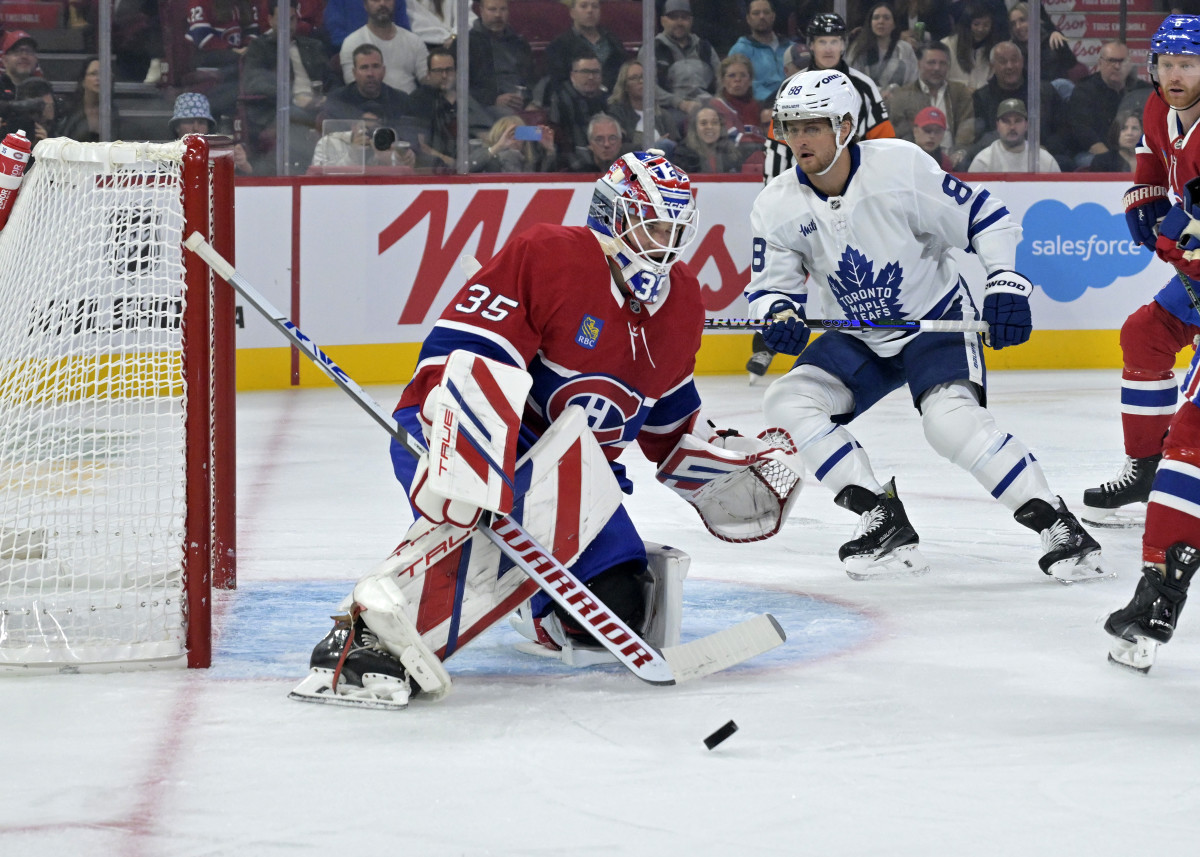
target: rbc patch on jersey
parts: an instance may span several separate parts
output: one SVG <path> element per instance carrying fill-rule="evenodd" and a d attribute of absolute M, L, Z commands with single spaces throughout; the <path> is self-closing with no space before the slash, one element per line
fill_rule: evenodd
<path fill-rule="evenodd" d="M 591 349 L 595 348 L 599 336 L 603 326 L 604 322 L 589 315 L 585 315 L 575 338 L 576 343 L 586 348 Z"/>

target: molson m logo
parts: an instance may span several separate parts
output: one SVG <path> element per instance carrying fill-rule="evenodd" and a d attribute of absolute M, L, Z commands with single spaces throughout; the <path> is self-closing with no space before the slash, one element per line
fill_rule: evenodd
<path fill-rule="evenodd" d="M 1113 214 L 1097 203 L 1085 203 L 1072 210 L 1059 201 L 1038 201 L 1027 210 L 1022 223 L 1024 234 L 1017 252 L 1016 267 L 1041 289 L 1046 296 L 1058 302 L 1068 302 L 1077 299 L 1089 288 L 1105 288 L 1119 278 L 1135 275 L 1142 271 L 1156 258 L 1153 252 L 1133 243 L 1123 213 Z"/>
<path fill-rule="evenodd" d="M 456 290 L 463 283 L 457 262 L 472 242 L 477 242 L 474 255 L 483 263 L 492 258 L 505 242 L 537 223 L 582 224 L 584 220 L 567 214 L 576 192 L 591 197 L 592 184 L 538 188 L 520 212 L 511 212 L 509 188 L 471 188 L 465 185 L 455 186 L 454 193 L 470 193 L 470 199 L 454 223 L 450 218 L 450 190 L 442 188 L 424 190 L 378 234 L 378 254 L 382 255 L 408 235 L 427 223 L 427 231 L 416 274 L 397 325 L 418 325 L 430 320 L 430 310 L 443 287 Z M 684 260 L 700 280 L 704 304 L 708 311 L 720 311 L 740 298 L 751 271 L 748 263 L 739 269 L 725 242 L 726 225 L 716 221 L 719 211 L 704 215 L 702 202 L 702 234 L 692 246 L 690 258 Z M 759 187 L 747 186 L 747 208 Z M 507 234 L 501 235 L 502 223 L 513 223 Z"/>

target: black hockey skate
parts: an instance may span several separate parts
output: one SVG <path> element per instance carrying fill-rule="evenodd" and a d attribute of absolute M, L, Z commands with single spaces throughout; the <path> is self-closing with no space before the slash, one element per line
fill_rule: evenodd
<path fill-rule="evenodd" d="M 917 548 L 920 538 L 910 524 L 892 478 L 885 486 L 883 493 L 877 495 L 865 488 L 855 485 L 846 486 L 835 498 L 835 503 L 862 516 L 857 537 L 841 546 L 838 553 L 850 578 L 861 580 L 923 574 L 929 570 L 928 564 Z"/>
<path fill-rule="evenodd" d="M 1039 566 L 1044 573 L 1066 584 L 1115 576 L 1115 572 L 1108 572 L 1102 566 L 1101 548 L 1068 509 L 1059 496 L 1057 509 L 1039 498 L 1032 499 L 1020 507 L 1013 515 L 1017 522 L 1040 534 L 1044 553 L 1039 560 Z"/>
<path fill-rule="evenodd" d="M 754 333 L 752 345 L 753 352 L 746 365 L 746 369 L 750 374 L 750 383 L 753 384 L 759 378 L 765 376 L 770 367 L 775 353 L 767 347 L 761 333 Z"/>
<path fill-rule="evenodd" d="M 1161 458 L 1160 454 L 1144 458 L 1126 458 L 1123 468 L 1117 478 L 1098 487 L 1085 490 L 1083 497 L 1084 508 L 1080 516 L 1086 522 L 1097 526 L 1115 528 L 1140 527 L 1145 522 L 1145 509 L 1138 505 L 1147 503 L 1155 475 Z"/>
<path fill-rule="evenodd" d="M 1200 565 L 1200 551 L 1180 541 L 1167 550 L 1165 570 L 1153 564 L 1144 567 L 1133 597 L 1127 606 L 1110 614 L 1104 626 L 1106 632 L 1114 637 L 1108 658 L 1110 662 L 1145 673 L 1153 664 L 1157 645 L 1170 641 L 1187 597 L 1187 590 L 1191 579 Z"/>
<path fill-rule="evenodd" d="M 301 701 L 386 709 L 401 709 L 407 706 L 410 695 L 410 686 L 404 665 L 382 645 L 360 616 L 335 616 L 335 626 L 315 647 L 310 658 L 310 673 L 288 696 Z"/>

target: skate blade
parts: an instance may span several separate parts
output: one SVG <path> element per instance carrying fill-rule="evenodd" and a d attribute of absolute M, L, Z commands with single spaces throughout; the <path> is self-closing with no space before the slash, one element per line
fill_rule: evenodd
<path fill-rule="evenodd" d="M 1064 585 L 1116 578 L 1117 574 L 1115 570 L 1109 570 L 1103 567 L 1101 551 L 1097 550 L 1080 558 L 1067 559 L 1051 565 L 1048 573 L 1056 580 Z"/>
<path fill-rule="evenodd" d="M 1147 674 L 1154 662 L 1158 642 L 1142 636 L 1135 636 L 1133 642 L 1122 638 L 1115 638 L 1112 642 L 1108 656 L 1108 662 L 1143 674 Z"/>
<path fill-rule="evenodd" d="M 381 710 L 402 710 L 408 706 L 410 691 L 407 683 L 391 677 L 368 674 L 363 677 L 365 687 L 354 687 L 342 684 L 336 693 L 332 686 L 333 670 L 312 667 L 309 674 L 288 694 L 288 698 L 302 702 Z"/>
<path fill-rule="evenodd" d="M 843 561 L 846 573 L 851 579 L 859 581 L 881 579 L 893 579 L 926 574 L 930 569 L 929 564 L 918 549 L 917 544 L 901 546 L 879 557 L 866 555 L 849 557 Z"/>
<path fill-rule="evenodd" d="M 1141 528 L 1145 525 L 1146 513 L 1146 504 L 1136 504 L 1130 506 L 1120 507 L 1112 509 L 1102 509 L 1084 506 L 1079 516 L 1080 520 L 1089 525 L 1102 528 L 1119 529 Z"/>
<path fill-rule="evenodd" d="M 615 663 L 619 660 L 605 649 L 595 649 L 571 647 L 555 650 L 534 642 L 522 642 L 514 645 L 517 650 L 524 653 L 546 658 L 558 660 L 569 666 L 581 667 L 607 663 Z"/>

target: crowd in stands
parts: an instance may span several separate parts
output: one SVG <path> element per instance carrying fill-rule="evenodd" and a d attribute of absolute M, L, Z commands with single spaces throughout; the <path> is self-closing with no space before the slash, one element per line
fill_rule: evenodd
<path fill-rule="evenodd" d="M 454 0 L 293 0 L 291 12 L 288 172 L 378 167 L 436 173 L 456 170 L 459 123 L 467 123 L 466 161 L 471 172 L 600 172 L 619 152 L 658 146 L 688 173 L 761 173 L 774 95 L 787 76 L 803 68 L 844 67 L 873 83 L 896 136 L 915 142 L 949 170 L 1025 171 L 1028 163 L 1030 7 L 1015 0 L 853 0 L 839 29 L 812 30 L 812 20 L 829 22 L 830 0 L 657 0 L 658 33 L 641 46 L 641 5 L 630 0 L 473 0 L 467 21 L 459 21 Z M 277 169 L 277 0 L 117 0 L 114 5 L 115 79 L 170 87 L 179 100 L 162 139 L 174 138 L 180 127 L 237 130 L 239 173 L 270 176 Z M 1103 44 L 1094 71 L 1079 61 L 1042 7 L 1038 124 L 1040 170 L 1131 172 L 1143 105 L 1151 88 L 1137 76 L 1124 43 Z M 100 140 L 99 60 L 84 61 L 73 92 L 55 92 L 39 72 L 37 39 L 12 28 L 0 37 L 0 127 L 25 130 L 32 139 L 61 134 L 82 140 Z M 95 28 L 96 0 L 66 0 L 63 19 L 70 27 Z M 468 38 L 467 104 L 457 103 L 456 39 Z M 654 117 L 642 115 L 646 86 L 654 88 Z M 121 137 L 121 116 L 112 114 L 110 138 Z M 815 56 L 819 39 L 821 52 L 836 48 L 832 59 Z"/>

